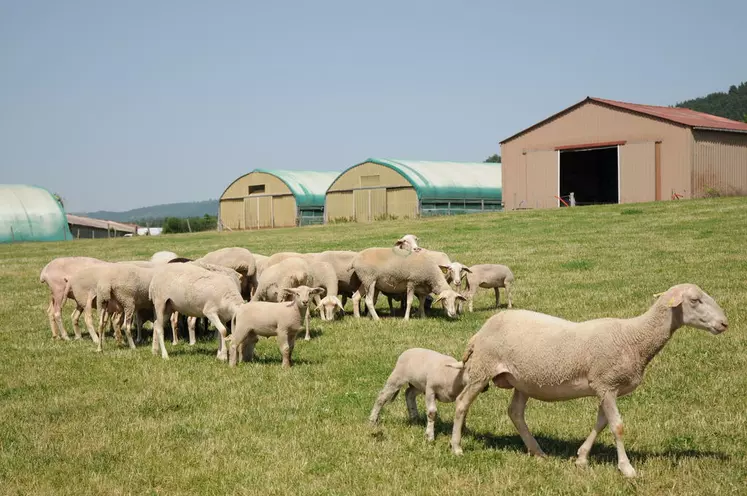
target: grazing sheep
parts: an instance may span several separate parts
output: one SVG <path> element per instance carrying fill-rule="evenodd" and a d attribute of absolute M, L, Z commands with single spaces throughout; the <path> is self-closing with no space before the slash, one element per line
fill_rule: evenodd
<path fill-rule="evenodd" d="M 132 264 L 121 264 L 117 263 L 100 271 L 96 286 L 96 298 L 99 317 L 99 339 L 97 348 L 99 352 L 103 350 L 104 338 L 103 326 L 105 309 L 114 301 L 117 307 L 122 309 L 123 317 L 123 325 L 130 348 L 135 349 L 135 344 L 131 332 L 131 326 L 138 311 L 152 309 L 152 304 L 149 298 L 149 287 L 156 269 Z M 142 321 L 138 317 L 137 321 L 138 329 L 138 336 L 140 336 Z"/>
<path fill-rule="evenodd" d="M 406 309 L 404 319 L 408 321 L 413 297 L 416 293 L 420 300 L 420 314 L 424 316 L 425 297 L 430 293 L 437 293 L 437 298 L 434 302 L 441 301 L 449 317 L 456 317 L 456 300 L 464 300 L 463 296 L 451 289 L 444 276 L 442 269 L 421 252 L 407 252 L 394 248 L 370 248 L 360 252 L 354 259 L 352 265 L 361 283 L 359 294 L 365 297 L 369 312 L 374 320 L 379 320 L 374 305 L 373 299 L 376 289 L 386 293 L 406 293 Z M 358 317 L 357 299 L 354 297 L 354 311 Z"/>
<path fill-rule="evenodd" d="M 511 291 L 514 279 L 512 271 L 506 265 L 492 264 L 480 264 L 469 267 L 457 262 L 449 264 L 447 278 L 460 287 L 462 279 L 466 280 L 466 291 L 465 296 L 468 302 L 469 311 L 473 312 L 473 304 L 474 296 L 478 288 L 493 288 L 495 293 L 496 308 L 499 308 L 499 288 L 505 288 L 508 304 L 508 308 L 512 309 L 512 300 Z"/>
<path fill-rule="evenodd" d="M 178 255 L 176 253 L 169 251 L 159 251 L 152 255 L 150 261 L 157 264 L 167 263 L 174 259 L 178 258 Z"/>
<path fill-rule="evenodd" d="M 606 318 L 577 323 L 555 317 L 525 310 L 507 310 L 492 316 L 470 340 L 462 361 L 456 366 L 466 369 L 470 381 L 457 399 L 451 444 L 455 454 L 462 454 L 461 441 L 462 426 L 470 405 L 491 380 L 498 388 L 515 389 L 508 413 L 530 453 L 536 456 L 544 456 L 543 451 L 529 431 L 524 418 L 524 411 L 528 398 L 535 398 L 544 401 L 561 401 L 596 395 L 600 402 L 595 426 L 578 451 L 577 465 L 587 465 L 587 456 L 598 433 L 609 423 L 617 448 L 619 469 L 627 477 L 635 477 L 635 471 L 626 455 L 623 443 L 623 423 L 617 407 L 617 398 L 632 393 L 641 383 L 647 365 L 681 326 L 688 325 L 718 334 L 728 329 L 727 319 L 723 311 L 711 297 L 694 284 L 679 284 L 662 293 L 645 314 L 630 319 Z"/>
<path fill-rule="evenodd" d="M 426 349 L 414 348 L 407 350 L 400 355 L 384 387 L 378 396 L 370 415 L 369 420 L 374 425 L 378 423 L 380 411 L 385 404 L 394 400 L 403 386 L 408 385 L 405 395 L 410 420 L 415 421 L 418 417 L 416 398 L 418 394 L 425 394 L 425 400 L 427 412 L 426 438 L 433 442 L 435 422 L 437 414 L 436 400 L 448 403 L 453 402 L 467 384 L 464 371 L 446 366 L 458 364 L 457 360 L 450 356 Z"/>
<path fill-rule="evenodd" d="M 360 281 L 356 275 L 352 265 L 353 260 L 358 254 L 358 252 L 352 251 L 325 251 L 315 255 L 314 260 L 320 262 L 326 262 L 332 265 L 337 275 L 338 283 L 338 293 L 342 298 L 341 305 L 344 307 L 348 298 L 352 297 L 360 285 Z"/>
<path fill-rule="evenodd" d="M 94 327 L 92 313 L 93 306 L 97 304 L 97 283 L 104 273 L 111 267 L 117 264 L 105 262 L 85 266 L 71 275 L 64 278 L 65 284 L 61 306 L 70 298 L 77 304 L 72 316 L 72 321 L 76 340 L 82 338 L 79 326 L 79 320 L 82 313 L 89 334 L 94 343 L 98 343 L 99 339 Z M 112 301 L 106 310 L 111 314 L 117 314 L 121 309 Z M 119 319 L 113 318 L 113 324 Z"/>
<path fill-rule="evenodd" d="M 314 301 L 319 310 L 322 320 L 333 320 L 335 308 L 339 308 L 344 311 L 342 304 L 338 298 L 338 281 L 336 272 L 333 266 L 326 262 L 313 262 L 308 265 L 309 269 L 308 273 L 311 279 L 313 286 L 324 288 L 323 298 L 319 295 L 315 295 Z M 307 342 L 310 338 L 307 326 L 307 332 L 305 338 Z"/>
<path fill-rule="evenodd" d="M 232 269 L 241 274 L 241 294 L 248 300 L 251 296 L 251 282 L 256 271 L 256 264 L 255 259 L 251 252 L 247 249 L 239 247 L 229 247 L 213 251 L 198 259 L 201 262 L 227 267 Z"/>
<path fill-rule="evenodd" d="M 64 327 L 62 319 L 61 311 L 64 305 L 65 295 L 66 279 L 85 267 L 98 264 L 104 264 L 109 263 L 90 257 L 60 257 L 52 260 L 43 268 L 40 274 L 40 282 L 48 285 L 50 292 L 50 300 L 47 312 L 53 340 L 59 338 L 69 341 L 69 337 Z"/>
<path fill-rule="evenodd" d="M 223 274 L 210 271 L 190 263 L 182 264 L 167 264 L 157 269 L 149 287 L 149 298 L 153 302 L 155 317 L 154 325 L 153 354 L 157 353 L 160 346 L 162 358 L 169 359 L 164 342 L 164 323 L 174 311 L 193 317 L 207 317 L 219 332 L 221 337 L 217 358 L 224 361 L 227 357 L 225 344 L 226 330 L 224 323 L 228 323 L 244 301 L 236 285 L 235 280 Z"/>
<path fill-rule="evenodd" d="M 236 313 L 232 321 L 233 332 L 227 340 L 230 347 L 230 358 L 229 363 L 231 367 L 236 366 L 238 360 L 252 361 L 254 354 L 254 348 L 259 336 L 276 336 L 282 356 L 282 367 L 292 367 L 292 354 L 297 333 L 301 331 L 303 315 L 307 314 L 309 301 L 313 296 L 322 292 L 323 288 L 313 288 L 303 285 L 296 288 L 283 288 L 282 292 L 290 295 L 294 298 L 289 302 L 279 302 L 253 301 L 243 304 Z"/>

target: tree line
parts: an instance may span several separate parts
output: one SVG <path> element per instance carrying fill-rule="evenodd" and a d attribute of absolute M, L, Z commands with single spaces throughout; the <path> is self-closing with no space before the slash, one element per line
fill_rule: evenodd
<path fill-rule="evenodd" d="M 738 85 L 732 85 L 727 92 L 718 92 L 712 93 L 706 96 L 689 100 L 676 104 L 675 107 L 685 108 L 726 118 L 737 121 L 747 122 L 747 82 L 743 82 Z"/>

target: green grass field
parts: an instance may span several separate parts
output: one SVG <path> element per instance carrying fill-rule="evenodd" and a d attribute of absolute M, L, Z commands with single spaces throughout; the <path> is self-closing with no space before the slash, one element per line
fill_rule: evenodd
<path fill-rule="evenodd" d="M 483 494 L 747 494 L 747 333 L 747 199 L 734 198 L 480 215 L 237 233 L 218 233 L 0 246 L 0 494 Z M 506 413 L 510 392 L 493 388 L 479 397 L 470 411 L 464 441 L 465 457 L 454 457 L 448 448 L 454 404 L 440 404 L 435 443 L 424 441 L 425 418 L 421 396 L 421 423 L 408 425 L 403 394 L 384 410 L 379 431 L 366 424 L 370 409 L 400 352 L 411 347 L 425 347 L 460 357 L 468 339 L 494 311 L 492 290 L 478 292 L 476 312 L 451 322 L 437 312 L 424 320 L 383 319 L 380 323 L 349 317 L 331 324 L 313 319 L 314 339 L 296 344 L 294 368 L 283 371 L 275 340 L 261 340 L 257 346 L 258 361 L 232 369 L 215 359 L 216 342 L 207 338 L 194 347 L 168 344 L 171 361 L 152 356 L 149 342 L 132 351 L 108 338 L 104 354 L 97 354 L 89 338 L 76 342 L 52 341 L 46 314 L 48 289 L 38 281 L 41 268 L 55 256 L 84 255 L 110 260 L 145 258 L 163 248 L 194 258 L 222 246 L 243 246 L 260 253 L 389 246 L 399 235 L 417 233 L 423 246 L 444 251 L 465 264 L 496 262 L 510 265 L 516 276 L 514 305 L 577 320 L 638 315 L 648 308 L 652 295 L 680 282 L 694 282 L 715 298 L 729 316 L 730 330 L 717 337 L 693 328 L 682 328 L 652 363 L 639 390 L 618 402 L 625 423 L 626 449 L 640 477 L 629 482 L 618 472 L 611 434 L 606 430 L 594 445 L 587 470 L 578 468 L 570 460 L 595 422 L 596 400 L 591 398 L 561 403 L 529 402 L 527 422 L 549 457 L 539 461 L 528 456 Z M 72 305 L 66 306 L 63 317 L 69 333 Z"/>

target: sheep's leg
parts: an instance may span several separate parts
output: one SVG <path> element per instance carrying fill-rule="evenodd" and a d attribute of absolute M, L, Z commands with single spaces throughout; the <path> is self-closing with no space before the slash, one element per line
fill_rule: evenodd
<path fill-rule="evenodd" d="M 425 399 L 427 418 L 426 437 L 428 441 L 433 441 L 435 436 L 434 432 L 435 430 L 435 422 L 437 414 L 436 400 L 435 393 L 432 388 L 426 388 Z"/>
<path fill-rule="evenodd" d="M 394 383 L 387 382 L 384 387 L 380 392 L 369 416 L 369 422 L 373 425 L 377 424 L 379 420 L 380 412 L 383 406 L 395 399 L 401 387 Z"/>
<path fill-rule="evenodd" d="M 409 284 L 407 285 L 406 300 L 406 308 L 404 318 L 404 320 L 409 320 L 414 292 L 414 285 Z"/>
<path fill-rule="evenodd" d="M 497 287 L 494 288 L 495 295 L 495 299 L 496 303 L 495 306 L 497 309 L 500 308 L 500 295 L 499 288 Z"/>
<path fill-rule="evenodd" d="M 238 349 L 239 353 L 239 360 L 245 362 L 251 362 L 254 358 L 254 354 L 255 346 L 258 341 L 258 337 L 254 333 L 250 333 L 246 339 Z"/>
<path fill-rule="evenodd" d="M 62 303 L 65 296 L 64 290 L 58 290 L 57 292 L 53 292 L 52 297 L 52 315 L 56 324 L 57 329 L 59 332 L 60 337 L 64 340 L 69 340 L 69 337 L 64 327 L 62 316 Z"/>
<path fill-rule="evenodd" d="M 317 310 L 319 311 L 320 318 L 324 321 L 328 320 L 327 319 L 327 315 L 324 308 L 322 307 L 321 302 L 321 298 L 318 294 L 314 294 L 313 300 Z"/>
<path fill-rule="evenodd" d="M 52 333 L 52 338 L 55 339 L 59 338 L 59 335 L 55 319 L 54 312 L 54 307 L 53 296 L 50 295 L 50 300 L 49 305 L 47 309 L 47 314 L 51 331 Z"/>
<path fill-rule="evenodd" d="M 228 353 L 226 341 L 227 332 L 226 328 L 220 319 L 217 313 L 211 313 L 206 315 L 208 319 L 216 328 L 219 334 L 219 348 L 217 354 L 217 359 L 223 361 L 228 361 Z"/>
<path fill-rule="evenodd" d="M 511 293 L 512 283 L 510 283 L 506 282 L 504 287 L 505 287 L 506 294 L 508 302 L 508 308 L 511 309 L 512 307 L 512 298 Z"/>
<path fill-rule="evenodd" d="M 177 311 L 171 314 L 170 320 L 172 331 L 172 345 L 178 345 L 178 323 L 180 314 Z"/>
<path fill-rule="evenodd" d="M 527 448 L 530 454 L 539 457 L 544 457 L 546 456 L 535 439 L 530 432 L 525 421 L 525 410 L 526 404 L 529 398 L 525 393 L 515 389 L 512 398 L 508 411 L 509 416 L 514 425 Z"/>
<path fill-rule="evenodd" d="M 122 341 L 122 328 L 124 321 L 124 314 L 121 312 L 115 312 L 110 314 L 111 322 L 111 327 L 113 328 L 115 340 L 119 345 Z"/>
<path fill-rule="evenodd" d="M 362 297 L 360 291 L 358 290 L 353 293 L 352 297 L 354 317 L 359 318 L 360 318 L 360 302 Z"/>
<path fill-rule="evenodd" d="M 416 399 L 419 392 L 416 388 L 412 386 L 408 386 L 405 393 L 405 398 L 408 412 L 409 420 L 413 422 L 417 421 L 419 417 Z"/>
<path fill-rule="evenodd" d="M 616 403 L 616 393 L 612 392 L 604 393 L 601 405 L 615 439 L 618 457 L 618 469 L 622 472 L 625 477 L 631 478 L 636 476 L 636 472 L 630 463 L 623 444 L 623 422 L 618 410 Z"/>
<path fill-rule="evenodd" d="M 482 391 L 488 383 L 487 381 L 480 381 L 469 383 L 459 395 L 456 400 L 455 414 L 452 433 L 451 442 L 452 451 L 456 455 L 462 455 L 463 453 L 461 446 L 462 431 L 468 410 L 476 398 Z"/>
<path fill-rule="evenodd" d="M 152 354 L 157 355 L 160 346 L 161 352 L 162 359 L 168 359 L 169 357 L 165 347 L 164 332 L 164 322 L 170 319 L 173 312 L 169 304 L 165 305 L 154 305 L 155 311 L 155 319 L 153 325 Z"/>
<path fill-rule="evenodd" d="M 426 299 L 428 295 L 424 294 L 422 295 L 418 295 L 419 305 L 419 314 L 420 318 L 425 318 L 426 314 L 425 313 L 425 307 Z"/>
<path fill-rule="evenodd" d="M 139 312 L 136 312 L 135 316 L 135 320 L 137 332 L 137 338 L 135 342 L 135 343 L 139 343 L 141 342 L 142 332 L 142 326 L 143 324 L 142 319 Z"/>
<path fill-rule="evenodd" d="M 93 322 L 93 318 L 92 314 L 93 308 L 93 298 L 89 298 L 86 303 L 84 310 L 84 319 L 90 336 L 95 344 L 99 344 L 99 338 L 96 333 Z"/>
<path fill-rule="evenodd" d="M 396 311 L 394 307 L 393 300 L 391 295 L 387 295 L 387 299 L 389 308 L 389 312 L 390 316 L 396 316 Z"/>
<path fill-rule="evenodd" d="M 98 308 L 98 339 L 96 352 L 103 352 L 103 345 L 105 338 L 105 326 L 107 314 L 106 310 L 103 308 Z"/>
<path fill-rule="evenodd" d="M 79 322 L 82 312 L 80 308 L 76 304 L 76 307 L 71 316 L 74 333 L 77 340 L 81 336 L 81 332 Z"/>
<path fill-rule="evenodd" d="M 279 348 L 281 352 L 282 358 L 282 368 L 288 368 L 292 366 L 291 357 L 291 348 L 289 342 L 289 338 L 287 332 L 283 331 L 279 331 L 277 335 L 277 340 Z"/>
<path fill-rule="evenodd" d="M 602 408 L 601 404 L 599 405 L 596 423 L 588 437 L 578 450 L 577 454 L 578 457 L 575 463 L 579 466 L 586 466 L 588 463 L 588 455 L 597 436 L 607 425 L 607 419 Z"/>
<path fill-rule="evenodd" d="M 305 327 L 305 341 L 310 341 L 310 310 L 309 306 L 307 306 L 304 319 Z"/>
<path fill-rule="evenodd" d="M 474 298 L 476 291 L 476 289 L 468 288 L 468 290 L 466 294 L 466 297 L 468 301 L 468 307 L 470 312 L 474 312 L 473 307 Z"/>
<path fill-rule="evenodd" d="M 135 311 L 128 311 L 130 312 L 125 312 L 123 325 L 125 333 L 127 338 L 128 344 L 131 349 L 135 349 L 136 347 L 132 337 L 132 334 L 131 330 L 133 318 L 137 319 Z"/>
<path fill-rule="evenodd" d="M 369 286 L 366 291 L 365 298 L 366 305 L 373 320 L 378 321 L 380 319 L 375 309 L 375 301 L 374 297 L 376 290 L 376 281 L 373 281 Z"/>
<path fill-rule="evenodd" d="M 196 331 L 197 317 L 188 317 L 187 322 L 188 331 L 189 339 L 189 345 L 192 346 L 196 344 Z"/>

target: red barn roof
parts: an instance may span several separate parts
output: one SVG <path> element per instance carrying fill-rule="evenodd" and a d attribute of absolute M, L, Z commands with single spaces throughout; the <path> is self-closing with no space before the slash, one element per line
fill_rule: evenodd
<path fill-rule="evenodd" d="M 592 97 L 587 98 L 533 125 L 502 141 L 504 143 L 537 128 L 554 119 L 589 102 L 594 102 L 609 107 L 625 110 L 696 129 L 703 129 L 727 132 L 747 133 L 747 123 L 739 122 L 709 114 L 683 108 L 646 105 L 623 102 Z"/>

